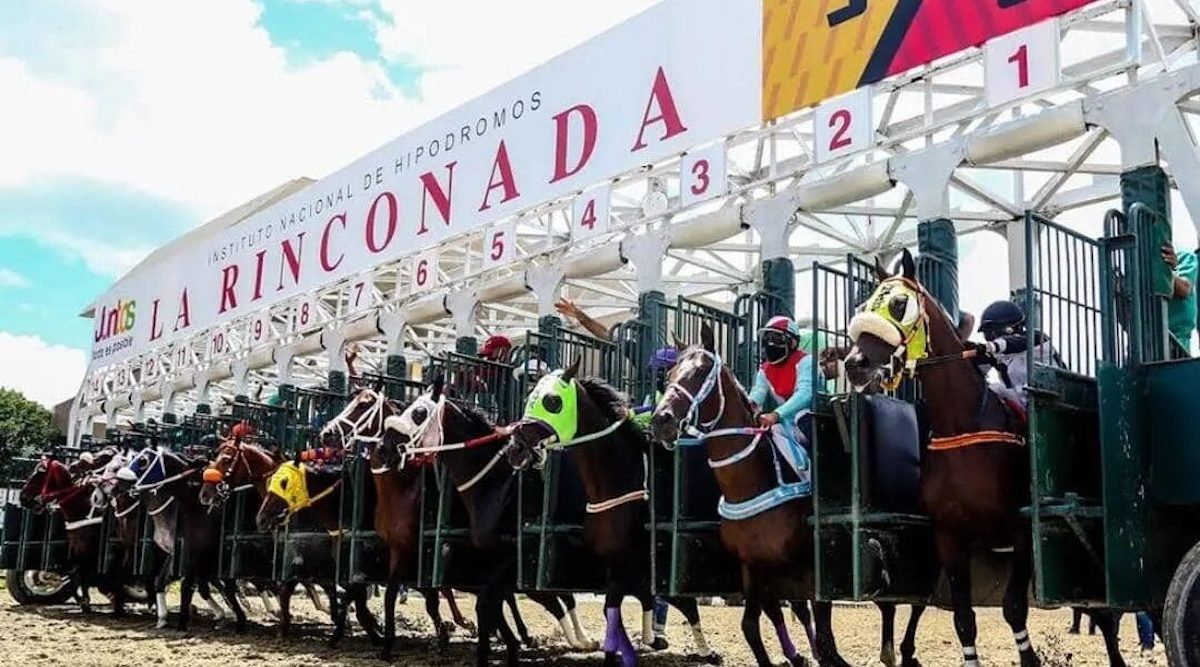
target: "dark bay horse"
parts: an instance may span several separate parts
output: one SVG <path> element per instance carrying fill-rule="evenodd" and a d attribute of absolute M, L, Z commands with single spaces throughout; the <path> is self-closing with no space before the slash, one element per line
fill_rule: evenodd
<path fill-rule="evenodd" d="M 831 605 L 827 602 L 812 601 L 816 625 L 815 634 L 809 625 L 807 600 L 813 589 L 813 529 L 807 524 L 813 507 L 807 482 L 796 478 L 788 465 L 781 463 L 768 433 L 758 428 L 751 402 L 731 371 L 715 352 L 713 330 L 705 324 L 701 332 L 701 344 L 683 350 L 669 377 L 669 384 L 652 418 L 653 437 L 665 443 L 678 442 L 682 422 L 698 431 L 695 444 L 703 445 L 722 493 L 719 530 L 721 541 L 741 562 L 743 592 L 746 598 L 741 628 L 759 666 L 772 664 L 764 646 L 759 625 L 761 615 L 765 613 L 776 630 L 782 651 L 792 665 L 804 665 L 807 661 L 792 644 L 780 601 L 790 598 L 792 608 L 804 626 L 814 655 L 820 664 L 842 667 L 847 664 L 838 653 L 831 626 Z"/>
<path fill-rule="evenodd" d="M 79 484 L 72 478 L 67 466 L 52 456 L 43 455 L 19 493 L 20 505 L 28 509 L 57 512 L 63 517 L 66 534 L 68 563 L 71 567 L 78 602 L 85 613 L 91 613 L 90 588 L 97 584 L 96 577 L 100 543 L 100 524 L 103 520 L 104 508 L 97 510 L 92 507 L 91 496 L 97 485 L 90 481 Z M 113 589 L 114 601 L 121 598 L 120 586 Z M 123 607 L 118 602 L 115 609 L 123 613 Z"/>
<path fill-rule="evenodd" d="M 318 470 L 301 463 L 297 457 L 278 466 L 269 479 L 266 493 L 256 515 L 256 524 L 260 531 L 272 532 L 294 520 L 305 526 L 314 526 L 326 532 L 328 539 L 296 545 L 297 557 L 306 573 L 333 572 L 336 554 L 342 538 L 337 494 L 345 479 L 341 470 Z M 373 644 L 380 642 L 380 630 L 367 605 L 367 586 L 365 582 L 355 582 L 348 586 L 342 603 L 334 588 L 330 600 L 330 612 L 334 619 L 335 629 L 328 643 L 334 647 L 345 634 L 348 608 L 353 602 L 358 620 Z M 280 623 L 280 635 L 285 636 L 289 632 L 289 616 Z M 374 499 L 368 498 L 368 507 Z"/>
<path fill-rule="evenodd" d="M 637 663 L 636 653 L 623 625 L 620 606 L 625 595 L 637 597 L 643 608 L 642 642 L 653 649 L 652 598 L 649 577 L 650 536 L 646 528 L 649 516 L 647 483 L 649 438 L 630 419 L 630 401 L 600 380 L 575 378 L 581 361 L 577 359 L 568 369 L 543 376 L 527 400 L 524 418 L 512 427 L 512 439 L 506 454 L 512 467 L 523 470 L 546 455 L 547 447 L 565 449 L 579 473 L 587 500 L 583 529 L 584 543 L 606 564 L 606 631 L 604 647 L 607 665 L 616 665 L 618 658 L 627 667 Z M 681 611 L 691 626 L 698 653 L 709 662 L 721 660 L 708 644 L 701 629 L 697 604 L 692 598 L 666 598 L 669 603 Z"/>
<path fill-rule="evenodd" d="M 518 477 L 512 466 L 500 464 L 507 441 L 507 432 L 492 425 L 482 413 L 470 406 L 450 400 L 443 395 L 443 379 L 438 377 L 429 392 L 416 398 L 400 415 L 387 419 L 383 440 L 378 447 L 383 465 L 393 469 L 403 468 L 414 456 L 438 456 L 467 509 L 471 544 L 478 554 L 478 562 L 488 564 L 485 571 L 479 573 L 481 584 L 477 599 L 477 619 L 481 631 L 477 652 L 477 664 L 486 664 L 490 653 L 490 631 L 497 628 L 505 641 L 510 662 L 515 662 L 517 648 L 500 610 L 499 600 L 509 601 L 519 633 L 527 645 L 531 643 L 515 604 L 516 562 L 515 534 L 517 526 L 516 506 Z M 576 650 L 593 651 L 600 646 L 587 636 L 578 620 L 572 595 L 530 592 L 526 596 L 548 610 L 556 619 L 569 645 Z"/>
<path fill-rule="evenodd" d="M 1032 533 L 1027 521 L 1020 518 L 1020 509 L 1030 502 L 1030 457 L 1003 402 L 988 390 L 984 374 L 964 353 L 964 342 L 970 331 L 960 331 L 943 308 L 919 284 L 912 255 L 906 249 L 900 259 L 899 271 L 893 275 L 876 266 L 880 285 L 851 321 L 850 334 L 855 345 L 844 361 L 849 381 L 860 388 L 882 375 L 894 381 L 906 370 L 919 378 L 932 438 L 921 464 L 920 500 L 932 521 L 936 552 L 950 587 L 956 629 L 967 667 L 978 665 L 976 622 L 971 600 L 970 559 L 973 547 L 998 549 L 1012 547 L 1013 557 L 1003 602 L 1003 615 L 1013 632 L 1022 667 L 1033 667 L 1040 664 L 1027 630 L 1028 597 L 1033 571 Z M 1114 617 L 1101 611 L 1095 615 L 1106 642 L 1111 665 L 1124 665 L 1117 643 Z"/>
<path fill-rule="evenodd" d="M 181 558 L 183 566 L 178 630 L 187 631 L 190 619 L 192 598 L 197 586 L 215 586 L 220 590 L 235 618 L 236 632 L 245 632 L 246 618 L 237 597 L 236 582 L 231 579 L 221 581 L 217 574 L 220 546 L 219 516 L 212 515 L 200 504 L 197 489 L 200 483 L 200 471 L 204 462 L 187 460 L 162 446 L 145 448 L 118 472 L 119 491 L 136 497 L 153 521 L 155 544 L 165 555 L 154 583 L 157 600 L 159 627 L 165 627 L 167 616 L 165 591 L 170 579 L 174 559 Z M 212 600 L 208 601 L 219 621 L 224 617 L 224 610 Z M 177 538 L 182 535 L 182 554 L 177 548 Z"/>

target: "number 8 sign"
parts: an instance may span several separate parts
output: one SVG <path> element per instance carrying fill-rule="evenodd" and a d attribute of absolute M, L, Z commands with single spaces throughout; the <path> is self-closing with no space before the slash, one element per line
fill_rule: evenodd
<path fill-rule="evenodd" d="M 816 161 L 819 163 L 871 147 L 874 136 L 874 125 L 872 115 L 872 97 L 870 87 L 865 87 L 816 107 L 814 115 L 814 134 Z"/>
<path fill-rule="evenodd" d="M 413 260 L 410 281 L 410 290 L 413 295 L 438 286 L 438 256 L 436 250 L 430 250 L 416 256 Z"/>

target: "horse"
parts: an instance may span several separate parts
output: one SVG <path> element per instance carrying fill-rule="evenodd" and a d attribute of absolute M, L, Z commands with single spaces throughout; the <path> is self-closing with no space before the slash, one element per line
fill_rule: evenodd
<path fill-rule="evenodd" d="M 38 511 L 57 512 L 63 517 L 66 534 L 68 560 L 76 587 L 76 598 L 85 614 L 91 612 L 90 588 L 96 585 L 97 561 L 99 554 L 100 524 L 103 520 L 103 509 L 97 514 L 90 501 L 96 483 L 90 481 L 79 484 L 72 477 L 67 466 L 51 455 L 43 455 L 19 492 L 19 502 L 22 507 Z M 123 607 L 117 604 L 116 609 L 123 613 Z M 120 593 L 114 592 L 114 598 L 120 598 Z"/>
<path fill-rule="evenodd" d="M 253 490 L 257 493 L 258 503 L 245 503 L 244 508 L 248 515 L 244 518 L 251 526 L 258 507 L 267 492 L 267 482 L 283 459 L 271 451 L 243 440 L 244 429 L 231 439 L 227 439 L 218 446 L 214 457 L 202 475 L 203 482 L 199 494 L 200 503 L 212 513 L 224 508 L 227 500 L 235 494 Z M 290 600 L 300 582 L 296 580 L 290 580 L 277 585 L 272 580 L 253 580 L 252 584 L 257 592 L 266 610 L 286 625 L 290 625 Z M 305 591 L 318 611 L 331 612 L 321 601 L 313 583 L 305 582 Z M 321 585 L 331 600 L 336 594 L 336 589 L 330 585 Z M 278 594 L 278 607 L 273 609 L 269 593 Z M 271 553 L 255 553 L 257 557 L 271 559 Z"/>
<path fill-rule="evenodd" d="M 489 564 L 486 571 L 481 573 L 482 583 L 477 599 L 477 621 L 481 631 L 477 648 L 477 664 L 486 664 L 490 653 L 490 630 L 496 628 L 505 641 L 510 663 L 516 661 L 516 647 L 501 613 L 499 601 L 508 601 L 520 638 L 529 647 L 532 643 L 515 604 L 516 552 L 514 540 L 517 523 L 516 506 L 518 476 L 510 465 L 496 465 L 503 457 L 508 433 L 494 427 L 482 413 L 469 405 L 448 399 L 443 395 L 444 379 L 438 376 L 428 391 L 415 399 L 399 416 L 386 418 L 383 439 L 377 448 L 383 465 L 391 469 L 404 468 L 415 450 L 420 455 L 436 455 L 444 465 L 467 510 L 471 543 L 480 562 Z M 600 646 L 587 636 L 577 617 L 573 595 L 530 592 L 527 596 L 550 612 L 556 619 L 568 643 L 574 650 L 594 651 Z"/>
<path fill-rule="evenodd" d="M 186 633 L 190 621 L 192 597 L 197 586 L 213 585 L 220 590 L 235 618 L 235 632 L 245 632 L 246 618 L 237 597 L 236 583 L 233 579 L 219 580 L 216 571 L 220 547 L 220 526 L 217 517 L 212 516 L 200 503 L 196 490 L 202 461 L 186 460 L 161 446 L 148 446 L 142 450 L 125 466 L 118 471 L 118 489 L 141 502 L 147 516 L 152 517 L 154 528 L 154 542 L 164 556 L 154 582 L 159 630 L 167 625 L 166 591 L 174 559 L 183 556 L 176 550 L 176 537 L 182 531 L 182 547 L 187 556 L 182 579 L 178 629 Z M 206 599 L 219 622 L 225 618 L 225 612 L 214 599 Z"/>
<path fill-rule="evenodd" d="M 831 629 L 831 603 L 813 600 L 812 607 L 816 623 L 815 633 L 808 617 L 808 601 L 799 593 L 812 591 L 813 553 L 813 529 L 807 524 L 812 511 L 811 492 L 807 481 L 798 479 L 787 465 L 781 465 L 767 431 L 759 428 L 747 393 L 715 352 L 712 327 L 701 326 L 701 344 L 684 349 L 668 378 L 668 385 L 650 421 L 654 438 L 664 443 L 677 443 L 682 425 L 698 434 L 691 443 L 704 446 L 721 492 L 719 536 L 724 546 L 740 560 L 745 603 L 741 629 L 759 665 L 771 665 L 759 630 L 759 619 L 764 612 L 774 626 L 785 658 L 793 665 L 808 664 L 792 643 L 780 604 L 784 593 L 791 593 L 791 607 L 804 626 L 813 654 L 819 664 L 842 667 L 847 664 L 839 655 Z"/>
<path fill-rule="evenodd" d="M 604 648 L 606 665 L 616 665 L 618 657 L 626 667 L 636 664 L 636 654 L 622 623 L 620 605 L 626 594 L 636 596 L 643 608 L 642 642 L 653 649 L 653 601 L 649 579 L 648 492 L 647 488 L 649 439 L 630 419 L 630 401 L 598 378 L 576 378 L 581 359 L 576 359 L 569 368 L 543 376 L 527 400 L 524 418 L 512 426 L 511 441 L 505 452 L 511 466 L 521 471 L 545 457 L 548 448 L 565 449 L 578 470 L 587 499 L 583 530 L 584 543 L 606 564 L 606 630 Z M 714 663 L 720 660 L 704 638 L 695 599 L 668 597 L 667 602 L 681 611 L 690 625 L 697 648 L 703 658 Z"/>
<path fill-rule="evenodd" d="M 294 458 L 278 466 L 269 479 L 266 492 L 256 514 L 255 523 L 260 531 L 272 532 L 290 522 L 294 516 L 317 525 L 328 533 L 329 540 L 314 544 L 297 545 L 297 560 L 303 560 L 306 569 L 314 570 L 320 565 L 333 564 L 342 534 L 337 498 L 330 499 L 343 483 L 343 473 L 339 470 L 315 470 L 300 462 L 298 453 Z M 355 582 L 348 586 L 345 594 L 346 600 L 340 604 L 336 594 L 330 596 L 330 611 L 336 627 L 328 642 L 331 647 L 336 646 L 345 634 L 348 608 L 353 602 L 357 619 L 373 644 L 377 644 L 381 638 L 379 628 L 367 605 L 367 587 L 365 582 Z M 279 636 L 286 636 L 290 628 L 290 616 L 286 616 L 280 620 Z M 289 600 L 281 597 L 281 605 Z"/>
<path fill-rule="evenodd" d="M 1006 550 L 1011 546 L 1013 555 L 1003 601 L 1003 615 L 1012 630 L 1022 667 L 1034 667 L 1040 664 L 1027 630 L 1028 594 L 1033 572 L 1032 532 L 1020 516 L 1020 509 L 1029 503 L 1031 483 L 1029 457 L 1014 418 L 1000 398 L 988 389 L 984 374 L 965 352 L 964 342 L 970 334 L 970 323 L 957 328 L 944 308 L 919 283 L 912 254 L 905 250 L 894 275 L 875 263 L 879 286 L 850 322 L 850 335 L 854 345 L 844 362 L 848 379 L 857 389 L 881 376 L 895 384 L 905 372 L 920 381 L 931 437 L 921 464 L 919 490 L 921 503 L 931 519 L 937 556 L 950 588 L 956 630 L 967 667 L 977 666 L 976 623 L 971 599 L 970 550 L 976 546 Z M 1125 665 L 1118 648 L 1114 617 L 1104 611 L 1094 614 L 1103 635 L 1111 665 Z"/>

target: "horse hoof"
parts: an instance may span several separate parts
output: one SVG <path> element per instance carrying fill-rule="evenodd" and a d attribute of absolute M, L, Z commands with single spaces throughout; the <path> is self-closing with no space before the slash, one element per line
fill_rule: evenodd
<path fill-rule="evenodd" d="M 908 658 L 903 658 L 901 663 L 901 667 L 922 667 L 921 663 L 914 657 L 910 657 Z"/>
<path fill-rule="evenodd" d="M 706 654 L 692 653 L 688 654 L 685 658 L 685 662 L 692 664 L 723 665 L 723 659 L 721 655 L 713 650 Z"/>
<path fill-rule="evenodd" d="M 656 637 L 649 643 L 644 643 L 643 646 L 651 651 L 661 651 L 669 648 L 669 642 L 663 637 Z"/>
<path fill-rule="evenodd" d="M 477 633 L 478 633 L 476 625 L 472 622 L 468 620 L 464 620 L 456 624 L 461 628 L 471 637 L 477 637 Z"/>
<path fill-rule="evenodd" d="M 808 659 L 801 655 L 797 654 L 788 659 L 787 665 L 791 667 L 808 667 L 809 663 Z"/>
<path fill-rule="evenodd" d="M 1020 652 L 1020 661 L 1021 667 L 1040 667 L 1041 661 L 1036 652 L 1032 650 L 1028 650 Z"/>

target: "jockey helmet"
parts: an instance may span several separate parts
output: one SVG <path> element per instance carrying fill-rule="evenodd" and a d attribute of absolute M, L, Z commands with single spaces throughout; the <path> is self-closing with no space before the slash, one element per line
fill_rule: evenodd
<path fill-rule="evenodd" d="M 649 361 L 648 368 L 655 370 L 668 370 L 674 367 L 678 359 L 678 351 L 673 347 L 665 347 L 657 350 L 653 353 Z"/>
<path fill-rule="evenodd" d="M 770 319 L 764 328 L 759 330 L 764 359 L 772 363 L 780 363 L 786 359 L 798 345 L 800 337 L 800 331 L 796 322 L 787 316 L 775 316 Z"/>
<path fill-rule="evenodd" d="M 512 348 L 511 340 L 507 337 L 502 335 L 491 335 L 485 342 L 479 352 L 479 356 L 483 358 L 493 358 L 503 354 Z"/>
<path fill-rule="evenodd" d="M 1002 300 L 991 304 L 982 312 L 979 329 L 989 341 L 999 336 L 1020 332 L 1025 324 L 1025 315 L 1021 307 L 1012 301 Z"/>

